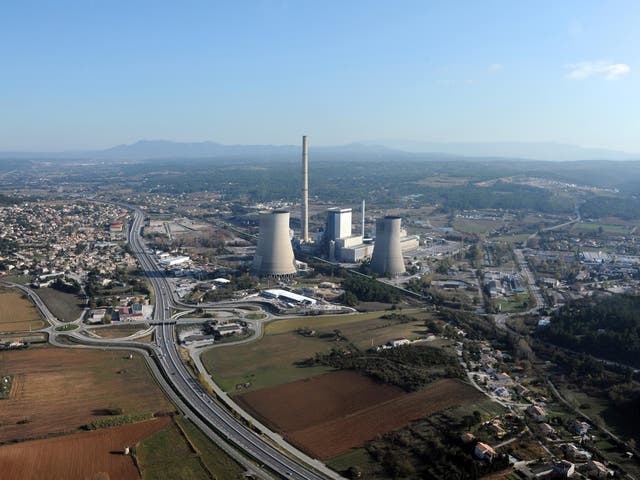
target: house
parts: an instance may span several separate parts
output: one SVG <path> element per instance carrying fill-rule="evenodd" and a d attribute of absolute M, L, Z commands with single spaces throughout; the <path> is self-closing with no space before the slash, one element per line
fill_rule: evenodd
<path fill-rule="evenodd" d="M 388 342 L 390 346 L 395 347 L 406 345 L 410 344 L 411 343 L 408 339 L 404 338 L 400 338 L 396 339 L 393 339 Z"/>
<path fill-rule="evenodd" d="M 614 473 L 613 471 L 609 469 L 602 463 L 597 461 L 591 460 L 588 464 L 588 471 L 591 476 L 599 479 L 613 477 Z"/>
<path fill-rule="evenodd" d="M 472 433 L 469 432 L 463 433 L 460 438 L 464 445 L 465 444 L 469 444 L 476 440 L 474 439 L 476 438 Z"/>
<path fill-rule="evenodd" d="M 520 384 L 517 384 L 514 388 L 515 392 L 519 395 L 521 396 L 525 396 L 529 393 L 529 389 Z"/>
<path fill-rule="evenodd" d="M 527 408 L 526 412 L 535 420 L 539 422 L 543 422 L 546 421 L 547 416 L 546 411 L 542 408 L 536 405 L 532 405 Z"/>
<path fill-rule="evenodd" d="M 480 459 L 485 460 L 492 461 L 497 455 L 496 451 L 488 444 L 482 442 L 478 442 L 475 447 L 474 452 L 475 456 Z"/>
<path fill-rule="evenodd" d="M 581 421 L 580 421 L 576 419 L 570 423 L 568 427 L 570 431 L 576 434 L 581 436 L 586 435 L 591 427 L 588 423 Z"/>
<path fill-rule="evenodd" d="M 572 443 L 561 446 L 563 451 L 564 451 L 565 455 L 571 459 L 578 461 L 586 461 L 591 459 L 592 455 L 587 451 L 579 448 Z"/>
<path fill-rule="evenodd" d="M 557 434 L 556 430 L 547 423 L 543 423 L 539 425 L 541 431 L 545 436 L 549 437 L 554 438 Z"/>
<path fill-rule="evenodd" d="M 562 460 L 559 462 L 555 463 L 553 469 L 555 473 L 560 475 L 565 478 L 571 477 L 575 472 L 575 465 L 567 460 Z"/>
<path fill-rule="evenodd" d="M 509 375 L 503 372 L 496 375 L 496 382 L 497 382 L 502 385 L 509 385 L 513 383 L 513 381 Z"/>
<path fill-rule="evenodd" d="M 493 419 L 487 426 L 488 430 L 495 435 L 498 439 L 502 439 L 507 433 L 504 429 L 500 420 L 498 419 Z"/>
<path fill-rule="evenodd" d="M 507 388 L 501 386 L 501 387 L 496 388 L 493 392 L 493 394 L 499 397 L 504 398 L 509 398 L 512 396 Z"/>

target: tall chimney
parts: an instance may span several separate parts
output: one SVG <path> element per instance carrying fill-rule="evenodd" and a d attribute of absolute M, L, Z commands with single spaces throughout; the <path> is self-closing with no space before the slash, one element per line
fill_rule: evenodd
<path fill-rule="evenodd" d="M 365 238 L 365 201 L 363 198 L 362 203 L 362 231 L 361 231 L 363 239 Z"/>
<path fill-rule="evenodd" d="M 302 216 L 302 238 L 303 242 L 308 243 L 310 239 L 309 238 L 308 213 L 308 145 L 307 136 L 304 134 L 302 142 Z"/>

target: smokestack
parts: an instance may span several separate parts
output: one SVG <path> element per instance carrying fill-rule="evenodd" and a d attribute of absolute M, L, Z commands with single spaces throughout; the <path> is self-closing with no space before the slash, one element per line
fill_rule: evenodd
<path fill-rule="evenodd" d="M 363 198 L 362 203 L 362 231 L 361 231 L 363 239 L 365 238 L 365 201 Z"/>
<path fill-rule="evenodd" d="M 308 144 L 307 137 L 305 134 L 302 139 L 302 216 L 302 242 L 309 243 L 308 216 Z"/>

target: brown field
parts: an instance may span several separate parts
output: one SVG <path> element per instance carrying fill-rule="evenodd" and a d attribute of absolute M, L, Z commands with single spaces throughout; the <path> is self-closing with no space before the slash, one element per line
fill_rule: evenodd
<path fill-rule="evenodd" d="M 105 327 L 97 328 L 91 330 L 92 332 L 100 337 L 105 338 L 123 338 L 134 334 L 134 333 L 147 329 L 149 325 L 125 324 L 123 325 L 117 325 Z"/>
<path fill-rule="evenodd" d="M 8 292 L 4 291 L 0 293 L 0 331 L 23 331 L 32 329 L 41 329 L 45 324 L 37 309 L 32 302 L 25 298 L 24 299 L 20 293 L 13 291 Z"/>
<path fill-rule="evenodd" d="M 456 380 L 441 380 L 431 384 L 421 391 L 408 394 L 393 386 L 379 384 L 354 372 L 341 371 L 323 375 L 313 378 L 247 393 L 236 398 L 243 406 L 273 428 L 283 433 L 286 438 L 315 457 L 325 459 L 344 453 L 353 448 L 359 447 L 379 435 L 406 426 L 411 422 L 444 409 L 473 402 L 482 398 L 482 394 L 473 388 Z"/>
<path fill-rule="evenodd" d="M 94 479 L 106 480 L 110 479 L 135 480 L 140 479 L 140 474 L 131 457 L 120 454 L 125 446 L 131 446 L 143 439 L 161 430 L 171 422 L 170 416 L 112 428 L 14 444 L 0 447 L 0 470 L 3 478 L 18 480 L 25 479 L 46 478 L 51 480 Z"/>
<path fill-rule="evenodd" d="M 2 401 L 0 412 L 0 442 L 32 438 L 49 434 L 75 431 L 82 426 L 104 415 L 107 408 L 118 407 L 123 409 L 125 414 L 131 414 L 174 410 L 171 405 L 155 382 L 142 358 L 137 354 L 129 361 L 125 352 L 74 349 L 41 348 L 0 352 L 0 372 L 15 375 L 10 398 Z"/>

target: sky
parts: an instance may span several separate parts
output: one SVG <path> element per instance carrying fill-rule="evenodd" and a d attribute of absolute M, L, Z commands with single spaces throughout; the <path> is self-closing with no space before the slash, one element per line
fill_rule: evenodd
<path fill-rule="evenodd" d="M 404 140 L 446 142 L 551 141 L 640 153 L 640 1 L 555 0 L 549 1 L 406 1 L 402 0 L 194 1 L 57 1 L 0 0 L 0 150 L 45 151 L 106 148 L 143 139 L 162 139 L 178 141 L 214 141 L 230 144 L 298 144 L 300 135 L 307 133 L 315 145 L 335 145 L 359 141 Z"/>

